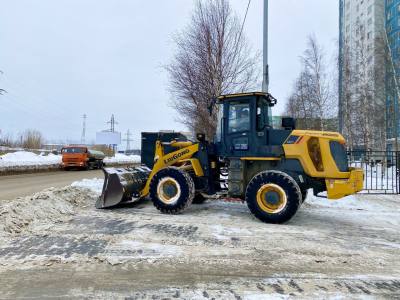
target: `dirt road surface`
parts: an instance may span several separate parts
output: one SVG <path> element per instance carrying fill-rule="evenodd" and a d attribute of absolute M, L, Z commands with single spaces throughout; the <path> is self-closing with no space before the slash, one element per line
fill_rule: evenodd
<path fill-rule="evenodd" d="M 284 225 L 263 224 L 252 217 L 245 204 L 209 201 L 202 205 L 194 205 L 183 214 L 174 216 L 160 214 L 149 202 L 130 204 L 111 210 L 95 210 L 93 206 L 98 193 L 71 187 L 62 189 L 54 189 L 8 203 L 0 205 L 0 298 L 15 298 L 162 299 L 291 299 L 351 299 L 400 298 L 400 197 L 379 196 L 360 196 L 350 205 L 326 206 L 323 199 L 320 204 L 313 201 L 306 202 L 293 220 Z"/>
<path fill-rule="evenodd" d="M 86 178 L 103 178 L 104 176 L 102 170 L 92 170 L 90 171 L 62 171 L 42 173 L 5 176 L 0 176 L 0 200 L 10 200 L 19 197 L 27 196 L 41 191 L 47 188 L 54 187 L 63 187 L 69 185 L 73 182 Z"/>

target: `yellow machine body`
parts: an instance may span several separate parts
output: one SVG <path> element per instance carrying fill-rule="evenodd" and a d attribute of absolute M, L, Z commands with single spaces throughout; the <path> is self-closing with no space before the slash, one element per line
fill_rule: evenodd
<path fill-rule="evenodd" d="M 171 166 L 176 166 L 181 168 L 185 170 L 191 169 L 194 171 L 195 175 L 200 177 L 203 176 L 203 170 L 200 163 L 198 159 L 194 158 L 193 159 L 193 155 L 198 152 L 199 148 L 199 144 L 190 142 L 178 142 L 172 141 L 169 145 L 173 147 L 178 149 L 177 150 L 167 154 L 164 153 L 164 148 L 162 142 L 157 141 L 155 151 L 155 162 L 150 174 L 147 180 L 145 187 L 140 191 L 140 195 L 143 197 L 147 196 L 149 193 L 150 182 L 155 174 L 162 169 Z"/>
<path fill-rule="evenodd" d="M 348 195 L 355 194 L 363 189 L 364 174 L 362 169 L 354 168 L 349 168 L 349 172 L 344 172 L 340 171 L 332 155 L 330 147 L 330 142 L 335 141 L 345 145 L 345 139 L 341 134 L 334 132 L 326 132 L 302 130 L 294 130 L 290 136 L 300 136 L 298 142 L 291 144 L 285 143 L 283 146 L 286 158 L 299 160 L 306 174 L 311 177 L 316 178 L 321 178 L 325 179 L 327 191 L 327 197 L 330 199 L 339 199 Z"/>
<path fill-rule="evenodd" d="M 260 220 L 271 223 L 282 223 L 288 221 L 296 212 L 305 200 L 309 189 L 313 189 L 315 195 L 320 196 L 324 191 L 328 199 L 339 199 L 359 192 L 363 189 L 364 171 L 348 165 L 344 136 L 338 133 L 308 130 L 295 130 L 294 119 L 283 117 L 281 129 L 273 128 L 269 120 L 269 110 L 277 101 L 271 95 L 263 93 L 247 93 L 219 97 L 216 103 L 219 104 L 217 133 L 213 141 L 207 141 L 204 134 L 197 134 L 197 142 L 192 142 L 178 135 L 166 138 L 162 133 L 142 133 L 142 165 L 132 168 L 104 168 L 105 178 L 102 195 L 96 203 L 96 208 L 106 208 L 149 196 L 156 208 L 164 213 L 176 214 L 182 212 L 193 203 L 201 203 L 207 195 L 224 195 L 245 200 L 251 212 Z"/>

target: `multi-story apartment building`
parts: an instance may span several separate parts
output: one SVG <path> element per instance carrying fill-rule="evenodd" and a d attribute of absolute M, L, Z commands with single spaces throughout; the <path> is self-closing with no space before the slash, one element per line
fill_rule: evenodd
<path fill-rule="evenodd" d="M 383 111 L 385 111 L 386 95 L 385 76 L 386 72 L 384 39 L 385 27 L 385 0 L 339 0 L 340 8 L 339 71 L 339 130 L 347 137 L 351 147 L 357 147 L 373 149 L 381 149 L 382 143 L 386 145 L 386 121 Z"/>
<path fill-rule="evenodd" d="M 399 94 L 398 86 L 400 83 L 400 0 L 385 0 L 385 12 L 387 40 L 390 50 L 388 57 L 386 80 L 386 104 L 387 126 L 388 149 L 393 151 L 396 147 L 396 141 L 395 137 L 400 135 L 400 121 L 399 101 L 398 92 Z M 400 141 L 398 140 L 396 150 L 400 150 L 399 145 Z"/>

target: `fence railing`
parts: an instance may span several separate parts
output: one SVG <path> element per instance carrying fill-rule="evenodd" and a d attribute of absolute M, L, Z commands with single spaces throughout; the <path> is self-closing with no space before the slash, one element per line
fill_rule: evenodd
<path fill-rule="evenodd" d="M 400 162 L 400 151 L 368 151 L 357 150 L 348 152 L 349 166 L 361 168 L 364 170 L 364 189 L 363 193 L 378 194 L 400 194 L 400 178 L 399 174 Z"/>

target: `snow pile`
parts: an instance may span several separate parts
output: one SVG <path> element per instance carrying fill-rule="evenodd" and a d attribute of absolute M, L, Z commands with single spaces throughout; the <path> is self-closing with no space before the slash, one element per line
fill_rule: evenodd
<path fill-rule="evenodd" d="M 104 179 L 95 178 L 93 179 L 84 179 L 80 181 L 73 182 L 71 185 L 73 187 L 88 189 L 93 192 L 99 195 L 101 194 L 103 186 L 104 180 Z"/>
<path fill-rule="evenodd" d="M 400 211 L 400 207 L 398 204 L 400 201 L 400 196 L 391 195 L 387 197 L 384 195 L 367 195 L 359 194 L 348 196 L 338 200 L 331 200 L 314 196 L 311 189 L 309 190 L 308 195 L 305 202 L 306 205 L 316 207 L 325 207 L 330 209 L 333 208 L 349 210 L 361 210 L 374 212 L 375 211 Z"/>
<path fill-rule="evenodd" d="M 60 166 L 62 162 L 62 155 L 55 155 L 51 153 L 47 155 L 42 154 L 38 155 L 32 152 L 22 151 L 16 151 L 18 152 L 8 153 L 0 156 L 0 169 L 11 168 L 16 167 L 49 166 L 53 166 L 55 165 Z M 141 159 L 140 156 L 136 155 L 129 156 L 124 154 L 118 154 L 113 157 L 107 157 L 104 159 L 104 163 L 113 165 L 124 164 L 129 164 L 140 163 Z"/>
<path fill-rule="evenodd" d="M 125 163 L 131 164 L 129 163 L 140 163 L 141 159 L 141 157 L 137 155 L 127 155 L 118 153 L 113 157 L 106 157 L 104 160 L 105 165 L 106 164 Z"/>
<path fill-rule="evenodd" d="M 51 188 L 35 194 L 29 197 L 19 198 L 9 202 L 0 202 L 0 236 L 4 234 L 17 234 L 26 231 L 31 231 L 35 228 L 47 228 L 53 224 L 67 220 L 70 216 L 75 214 L 75 208 L 79 207 L 83 208 L 93 205 L 97 197 L 90 192 L 71 187 L 66 188 L 58 189 Z"/>
<path fill-rule="evenodd" d="M 61 156 L 52 154 L 44 155 L 38 155 L 34 153 L 30 152 L 22 151 L 17 151 L 19 152 L 8 153 L 4 155 L 0 156 L 0 167 L 28 166 L 47 165 L 55 165 L 61 163 Z"/>

